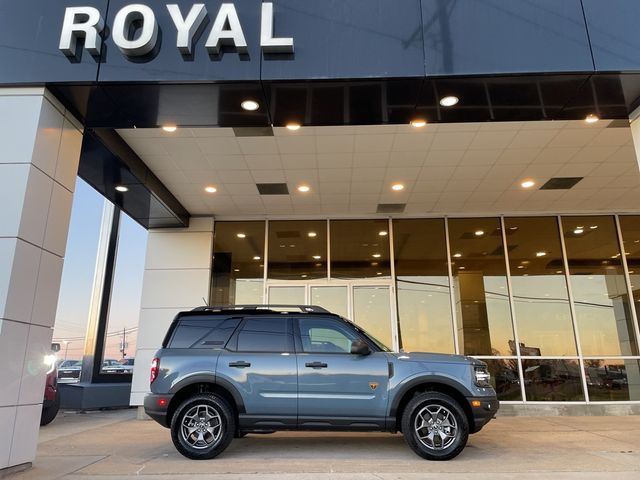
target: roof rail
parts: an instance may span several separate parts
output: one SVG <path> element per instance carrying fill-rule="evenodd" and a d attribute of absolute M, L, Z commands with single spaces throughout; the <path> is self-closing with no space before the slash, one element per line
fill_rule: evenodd
<path fill-rule="evenodd" d="M 190 310 L 194 312 L 199 311 L 256 311 L 260 310 L 269 311 L 279 311 L 283 312 L 296 311 L 303 313 L 331 313 L 323 307 L 312 305 L 301 305 L 279 304 L 249 304 L 247 305 L 218 305 L 200 306 Z"/>

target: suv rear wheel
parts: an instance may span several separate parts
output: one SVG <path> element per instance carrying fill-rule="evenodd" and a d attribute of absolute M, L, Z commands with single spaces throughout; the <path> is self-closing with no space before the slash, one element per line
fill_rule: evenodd
<path fill-rule="evenodd" d="M 402 420 L 402 431 L 406 441 L 413 450 L 422 457 L 429 460 L 448 460 L 457 456 L 465 447 L 468 439 L 469 429 L 467 417 L 458 402 L 448 395 L 437 392 L 426 392 L 418 394 L 411 399 L 403 411 Z"/>
<path fill-rule="evenodd" d="M 171 426 L 171 432 L 172 440 L 177 450 L 186 457 L 192 459 L 211 459 L 223 452 L 231 442 L 236 431 L 236 421 L 232 410 L 225 399 L 215 394 L 197 394 L 184 401 L 177 409 L 172 419 Z"/>

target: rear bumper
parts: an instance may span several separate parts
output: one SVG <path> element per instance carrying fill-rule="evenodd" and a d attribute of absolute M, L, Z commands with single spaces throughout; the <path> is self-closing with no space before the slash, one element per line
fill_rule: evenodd
<path fill-rule="evenodd" d="M 488 397 L 485 396 L 481 397 L 467 397 L 472 414 L 473 420 L 473 425 L 470 426 L 470 433 L 475 433 L 481 430 L 490 420 L 494 418 L 499 408 L 499 402 L 496 396 L 492 396 Z"/>
<path fill-rule="evenodd" d="M 171 427 L 168 423 L 168 407 L 172 399 L 173 395 L 169 394 L 154 394 L 150 393 L 145 396 L 144 403 L 144 409 L 146 414 L 164 427 Z"/>

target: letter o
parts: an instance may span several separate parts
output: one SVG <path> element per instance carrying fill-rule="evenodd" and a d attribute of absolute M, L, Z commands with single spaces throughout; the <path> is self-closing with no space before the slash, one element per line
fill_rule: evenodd
<path fill-rule="evenodd" d="M 123 54 L 129 56 L 142 56 L 147 54 L 155 48 L 157 42 L 158 26 L 154 13 L 148 6 L 140 4 L 132 4 L 124 7 L 116 13 L 114 20 L 112 35 L 113 41 Z M 142 26 L 141 31 L 138 37 L 134 39 L 129 39 L 129 33 L 132 23 L 136 21 L 142 21 Z"/>

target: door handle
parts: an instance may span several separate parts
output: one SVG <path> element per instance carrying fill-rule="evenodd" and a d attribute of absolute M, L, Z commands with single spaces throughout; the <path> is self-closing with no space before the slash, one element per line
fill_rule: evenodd
<path fill-rule="evenodd" d="M 229 367 L 243 368 L 250 367 L 251 365 L 252 364 L 244 361 L 234 361 L 236 362 L 231 362 L 227 365 L 229 365 Z"/>
<path fill-rule="evenodd" d="M 311 368 L 326 368 L 329 366 L 325 363 L 315 361 L 317 362 L 307 362 L 305 365 L 306 367 Z"/>

